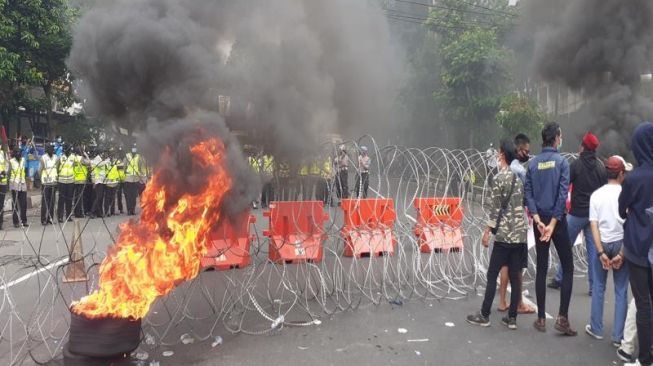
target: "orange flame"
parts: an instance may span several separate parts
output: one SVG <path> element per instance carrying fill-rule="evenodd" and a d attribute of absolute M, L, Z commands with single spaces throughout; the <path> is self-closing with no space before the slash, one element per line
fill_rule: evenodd
<path fill-rule="evenodd" d="M 219 139 L 211 138 L 196 145 L 190 149 L 193 157 L 193 168 L 207 171 L 209 178 L 202 191 L 183 194 L 175 203 L 167 201 L 178 188 L 164 183 L 161 170 L 156 171 L 141 197 L 142 214 L 139 221 L 132 220 L 121 225 L 117 242 L 100 266 L 99 289 L 72 305 L 72 312 L 89 317 L 143 318 L 156 298 L 170 292 L 177 284 L 195 277 L 199 271 L 201 258 L 208 248 L 210 231 L 219 218 L 222 200 L 232 183 L 224 165 L 225 146 Z"/>

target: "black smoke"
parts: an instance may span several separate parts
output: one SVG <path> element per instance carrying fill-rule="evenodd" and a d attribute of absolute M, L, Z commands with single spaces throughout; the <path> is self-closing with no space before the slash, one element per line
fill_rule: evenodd
<path fill-rule="evenodd" d="M 259 149 L 263 147 L 278 158 L 300 160 L 309 154 L 332 133 L 353 136 L 371 132 L 378 136 L 392 130 L 395 121 L 393 109 L 403 58 L 393 44 L 385 17 L 380 7 L 367 0 L 350 1 L 246 0 L 113 0 L 97 2 L 82 16 L 74 32 L 74 43 L 67 63 L 79 81 L 78 90 L 89 113 L 107 118 L 120 127 L 143 132 L 141 140 L 149 159 L 156 163 L 164 147 L 186 148 L 196 140 L 184 136 L 200 128 L 223 139 L 229 148 L 230 174 L 236 178 L 239 199 L 231 199 L 228 206 L 243 207 L 256 195 L 256 185 L 232 132 L 254 138 L 253 145 Z M 229 96 L 231 101 L 225 120 L 217 114 L 220 96 Z M 175 165 L 181 178 L 190 176 L 181 161 Z M 215 128 L 206 127 L 213 122 Z"/>
<path fill-rule="evenodd" d="M 577 0 L 569 3 L 564 12 L 551 26 L 539 33 L 535 48 L 536 72 L 547 81 L 559 82 L 575 91 L 581 91 L 591 104 L 594 132 L 601 136 L 604 144 L 603 151 L 624 153 L 633 130 L 638 123 L 653 117 L 653 102 L 641 92 L 641 75 L 650 73 L 653 56 L 653 3 L 649 0 Z"/>

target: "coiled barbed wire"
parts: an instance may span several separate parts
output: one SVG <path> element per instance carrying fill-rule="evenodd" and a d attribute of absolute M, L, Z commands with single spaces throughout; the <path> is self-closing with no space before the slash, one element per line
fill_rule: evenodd
<path fill-rule="evenodd" d="M 434 147 L 422 149 L 398 146 L 379 146 L 371 136 L 364 136 L 357 140 L 343 143 L 353 157 L 362 145 L 368 146 L 372 161 L 369 180 L 370 198 L 393 198 L 396 217 L 392 230 L 396 241 L 392 255 L 361 257 L 343 257 L 345 244 L 341 232 L 344 220 L 342 209 L 335 205 L 335 186 L 332 179 L 327 186 L 331 197 L 324 208 L 329 218 L 324 224 L 323 259 L 317 262 L 277 263 L 269 261 L 270 238 L 261 235 L 268 222 L 260 220 L 250 227 L 253 238 L 250 249 L 251 263 L 244 268 L 201 272 L 194 280 L 182 284 L 169 294 L 157 300 L 142 323 L 143 346 L 152 348 L 178 345 L 180 332 L 198 341 L 210 340 L 224 331 L 258 335 L 276 333 L 284 327 L 307 327 L 339 312 L 401 301 L 457 300 L 475 294 L 485 286 L 488 252 L 479 244 L 487 216 L 491 171 L 488 167 L 486 153 L 474 150 L 451 150 Z M 27 360 L 41 364 L 59 357 L 68 335 L 70 303 L 97 287 L 99 264 L 106 254 L 102 248 L 113 241 L 116 233 L 106 220 L 92 230 L 89 219 L 83 219 L 81 225 L 85 245 L 83 259 L 89 278 L 87 282 L 63 283 L 63 268 L 70 262 L 71 236 L 69 223 L 43 227 L 31 226 L 18 231 L 3 232 L 2 239 L 21 235 L 20 257 L 26 263 L 20 271 L 9 274 L 5 267 L 0 268 L 0 348 L 13 364 L 22 364 Z M 414 200 L 422 197 L 460 197 L 464 212 L 461 229 L 464 246 L 462 250 L 422 253 L 414 230 L 417 219 Z M 576 271 L 583 274 L 587 268 L 584 244 L 574 247 Z M 316 194 L 314 186 L 307 189 L 294 187 L 293 196 L 305 200 Z M 525 283 L 533 282 L 535 253 L 533 249 L 529 253 L 530 264 L 524 275 Z M 336 150 L 335 144 L 323 144 L 322 149 L 333 157 Z M 289 225 L 298 226 L 299 218 L 293 217 Z M 352 172 L 358 175 L 358 167 L 354 164 Z M 297 232 L 299 236 L 309 237 L 308 233 Z M 554 255 L 551 260 L 553 266 L 558 259 Z M 33 276 L 20 280 L 26 274 Z"/>

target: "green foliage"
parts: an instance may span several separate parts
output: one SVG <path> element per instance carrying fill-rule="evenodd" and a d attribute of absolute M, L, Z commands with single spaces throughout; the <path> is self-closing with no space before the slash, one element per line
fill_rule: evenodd
<path fill-rule="evenodd" d="M 547 119 L 547 115 L 539 109 L 537 103 L 528 97 L 515 94 L 511 94 L 504 97 L 501 102 L 499 111 L 496 116 L 496 120 L 499 126 L 503 127 L 504 137 L 511 138 L 520 133 L 524 133 L 532 138 L 538 136 L 543 126 Z"/>
<path fill-rule="evenodd" d="M 67 0 L 0 0 L 0 62 L 0 110 L 3 120 L 15 115 L 17 108 L 22 106 L 28 109 L 39 108 L 37 112 L 49 111 L 55 99 L 68 106 L 71 101 L 70 95 L 71 91 L 66 69 L 65 60 L 72 44 L 71 27 L 76 15 L 75 10 L 69 7 Z M 45 96 L 34 98 L 29 91 L 34 88 L 42 88 Z"/>
<path fill-rule="evenodd" d="M 512 52 L 501 44 L 502 37 L 512 24 L 506 1 L 483 2 L 483 8 L 474 7 L 472 1 L 442 0 L 430 12 L 425 25 L 433 32 L 438 35 L 440 40 L 438 50 L 442 60 L 440 74 L 441 88 L 433 93 L 436 103 L 441 104 L 450 123 L 458 127 L 459 134 L 456 138 L 458 146 L 484 144 L 487 137 L 487 132 L 492 130 L 494 119 L 500 104 L 500 96 L 507 92 L 509 85 L 508 67 L 512 59 Z"/>

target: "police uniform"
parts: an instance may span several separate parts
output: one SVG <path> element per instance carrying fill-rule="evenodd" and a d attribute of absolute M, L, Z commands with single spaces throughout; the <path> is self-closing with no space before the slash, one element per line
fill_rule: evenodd
<path fill-rule="evenodd" d="M 74 187 L 73 196 L 73 208 L 75 217 L 82 218 L 87 210 L 85 208 L 87 205 L 84 194 L 88 179 L 88 170 L 85 159 L 81 156 L 76 154 L 72 154 L 73 164 Z"/>
<path fill-rule="evenodd" d="M 124 186 L 126 179 L 126 175 L 125 171 L 124 160 L 120 159 L 117 159 L 115 165 L 116 163 L 118 174 L 118 184 L 115 193 L 116 199 L 114 204 L 112 204 L 111 211 L 112 214 L 115 214 L 115 209 L 116 203 L 118 210 L 121 214 L 124 212 L 123 205 L 123 197 L 125 196 L 124 191 Z"/>
<path fill-rule="evenodd" d="M 94 188 L 94 198 L 93 205 L 91 209 L 91 217 L 102 217 L 105 215 L 104 206 L 106 183 L 106 178 L 109 162 L 107 159 L 103 159 L 101 155 L 97 155 L 91 162 L 91 171 Z"/>
<path fill-rule="evenodd" d="M 59 156 L 58 164 L 58 193 L 57 216 L 59 222 L 63 222 L 68 220 L 72 220 L 72 211 L 74 191 L 75 187 L 74 172 L 75 156 L 70 153 Z"/>
<path fill-rule="evenodd" d="M 41 157 L 41 162 L 40 173 L 42 186 L 41 207 L 41 223 L 44 225 L 53 223 L 55 212 L 56 189 L 58 181 L 58 168 L 57 170 L 58 157 L 53 154 L 51 155 L 47 153 Z"/>
<path fill-rule="evenodd" d="M 27 206 L 26 165 L 25 159 L 21 158 L 17 159 L 14 156 L 10 161 L 10 166 L 9 187 L 12 193 L 13 223 L 15 227 L 19 227 L 19 224 L 27 225 L 27 221 L 26 210 Z"/>
<path fill-rule="evenodd" d="M 140 154 L 134 153 L 127 153 L 125 160 L 125 180 L 124 187 L 127 211 L 128 215 L 135 215 L 136 200 L 141 192 L 142 177 L 143 177 L 145 168 Z"/>
<path fill-rule="evenodd" d="M 2 229 L 4 212 L 3 211 L 5 199 L 6 194 L 8 190 L 9 174 L 9 163 L 7 159 L 6 155 L 3 150 L 0 154 L 0 230 Z"/>

